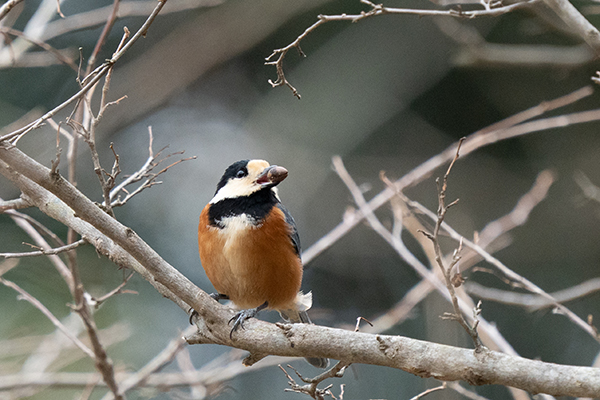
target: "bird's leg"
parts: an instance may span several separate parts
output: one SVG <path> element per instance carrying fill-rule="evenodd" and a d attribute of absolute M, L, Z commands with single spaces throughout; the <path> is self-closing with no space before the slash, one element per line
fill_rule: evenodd
<path fill-rule="evenodd" d="M 229 296 L 225 294 L 217 293 L 212 293 L 208 295 L 213 299 L 218 302 L 220 300 L 229 300 Z M 192 326 L 193 323 L 193 318 L 197 316 L 198 312 L 192 308 L 188 309 L 188 314 L 190 314 L 189 321 Z"/>
<path fill-rule="evenodd" d="M 229 300 L 229 296 L 225 294 L 217 293 L 212 293 L 208 295 L 216 301 L 223 300 Z"/>
<path fill-rule="evenodd" d="M 266 302 L 261 305 L 255 308 L 251 309 L 242 310 L 238 312 L 230 319 L 229 324 L 234 320 L 233 326 L 230 332 L 230 338 L 232 338 L 233 333 L 240 328 L 244 329 L 244 321 L 248 319 L 257 316 L 258 312 L 268 307 L 268 302 Z"/>

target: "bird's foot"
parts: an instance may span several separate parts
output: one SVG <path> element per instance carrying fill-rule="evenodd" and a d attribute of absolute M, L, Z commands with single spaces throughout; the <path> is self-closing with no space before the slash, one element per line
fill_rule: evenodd
<path fill-rule="evenodd" d="M 225 294 L 217 293 L 212 293 L 208 295 L 216 301 L 223 300 L 229 300 L 229 296 Z"/>
<path fill-rule="evenodd" d="M 268 306 L 268 301 L 258 307 L 251 309 L 242 310 L 236 313 L 229 321 L 230 325 L 233 322 L 232 328 L 230 332 L 230 339 L 232 339 L 232 334 L 240 328 L 245 329 L 244 322 L 248 319 L 255 317 L 258 313 L 258 312 L 262 310 Z"/>

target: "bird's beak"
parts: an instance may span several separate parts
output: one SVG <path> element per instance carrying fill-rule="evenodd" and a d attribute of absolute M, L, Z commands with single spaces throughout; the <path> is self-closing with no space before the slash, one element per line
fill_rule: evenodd
<path fill-rule="evenodd" d="M 270 187 L 275 186 L 285 179 L 288 175 L 288 171 L 284 167 L 273 165 L 264 170 L 257 178 L 256 183 L 264 187 Z"/>

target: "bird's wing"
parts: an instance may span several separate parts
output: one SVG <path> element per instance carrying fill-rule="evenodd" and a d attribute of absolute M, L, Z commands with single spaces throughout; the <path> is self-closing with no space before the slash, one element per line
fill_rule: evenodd
<path fill-rule="evenodd" d="M 299 236 L 295 221 L 287 209 L 280 203 L 278 203 L 277 206 L 284 214 L 286 223 L 291 227 L 290 238 L 297 254 L 300 258 L 301 250 L 300 238 Z"/>

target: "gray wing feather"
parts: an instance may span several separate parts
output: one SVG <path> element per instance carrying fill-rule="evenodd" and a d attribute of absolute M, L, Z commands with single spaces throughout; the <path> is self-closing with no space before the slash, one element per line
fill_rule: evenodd
<path fill-rule="evenodd" d="M 295 221 L 287 209 L 280 203 L 278 203 L 277 206 L 284 214 L 286 222 L 291 228 L 290 238 L 295 249 L 296 254 L 300 257 L 301 253 L 301 248 L 300 239 L 296 225 Z"/>

